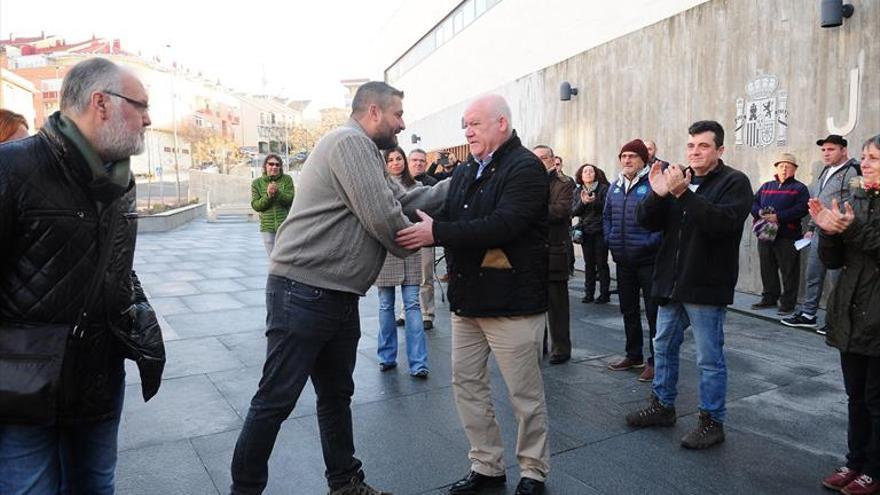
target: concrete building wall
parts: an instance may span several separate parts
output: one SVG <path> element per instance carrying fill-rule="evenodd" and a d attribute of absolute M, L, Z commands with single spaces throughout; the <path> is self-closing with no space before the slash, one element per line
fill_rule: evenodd
<path fill-rule="evenodd" d="M 527 145 L 546 143 L 566 158 L 567 173 L 585 161 L 596 163 L 612 175 L 618 174 L 617 155 L 621 144 L 637 136 L 656 140 L 661 158 L 684 162 L 687 126 L 695 120 L 714 119 L 722 123 L 727 131 L 725 161 L 749 174 L 754 189 L 772 176 L 771 159 L 779 150 L 792 150 L 802 163 L 797 177 L 808 184 L 822 167 L 815 140 L 835 131 L 849 137 L 851 155 L 859 156 L 861 141 L 880 131 L 880 1 L 852 0 L 856 13 L 839 28 L 820 29 L 818 3 L 801 0 L 713 0 L 669 18 L 492 89 L 506 96 L 512 105 L 514 125 Z M 408 121 L 407 136 L 412 132 L 421 136 L 423 148 L 431 149 L 464 143 L 459 119 L 467 103 L 466 99 L 421 119 Z M 737 99 L 743 99 L 744 107 L 754 100 L 761 111 L 762 104 L 772 99 L 774 116 L 788 125 L 773 125 L 773 142 L 765 147 L 736 144 L 735 130 L 738 120 Z M 756 291 L 760 288 L 755 240 L 748 229 L 742 240 L 740 289 Z M 765 75 L 776 77 L 776 89 L 764 100 L 748 93 L 747 85 Z M 580 91 L 570 102 L 559 102 L 559 84 L 567 80 Z M 432 95 L 409 90 L 405 106 L 420 98 L 431 99 Z M 784 99 L 786 111 L 777 113 Z"/>
<path fill-rule="evenodd" d="M 707 0 L 621 0 L 613 2 L 585 2 L 581 0 L 503 0 L 499 1 L 471 0 L 456 2 L 438 0 L 434 2 L 406 2 L 388 24 L 395 36 L 385 36 L 377 50 L 384 58 L 388 52 L 388 67 L 436 24 L 443 19 L 458 4 L 476 3 L 493 4 L 485 12 L 398 79 L 389 82 L 407 93 L 406 118 L 418 119 L 458 102 L 604 43 L 678 13 Z M 409 98 L 417 92 L 429 89 L 430 98 Z M 421 27 L 416 36 L 412 36 L 415 27 Z M 392 46 L 398 50 L 389 52 Z"/>

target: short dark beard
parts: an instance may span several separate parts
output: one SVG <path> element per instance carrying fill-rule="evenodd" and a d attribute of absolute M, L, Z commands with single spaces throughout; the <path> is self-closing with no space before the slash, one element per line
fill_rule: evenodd
<path fill-rule="evenodd" d="M 379 136 L 371 138 L 377 146 L 380 150 L 387 150 L 396 147 L 398 144 L 397 136 L 393 134 L 390 136 Z"/>

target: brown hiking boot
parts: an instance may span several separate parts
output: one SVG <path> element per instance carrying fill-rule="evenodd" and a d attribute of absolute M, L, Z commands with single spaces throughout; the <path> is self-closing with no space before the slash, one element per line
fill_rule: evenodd
<path fill-rule="evenodd" d="M 639 376 L 637 381 L 644 382 L 652 382 L 654 378 L 654 366 L 649 363 L 645 367 Z"/>
<path fill-rule="evenodd" d="M 626 421 L 629 426 L 636 427 L 663 426 L 672 426 L 676 421 L 676 414 L 674 406 L 665 406 L 659 400 L 656 395 L 652 394 L 649 406 L 645 408 L 631 413 L 626 416 Z"/>
<path fill-rule="evenodd" d="M 720 443 L 724 442 L 725 436 L 723 428 L 723 424 L 712 419 L 706 411 L 700 411 L 699 422 L 696 428 L 682 438 L 681 443 L 682 446 L 689 449 L 704 449 Z"/>
<path fill-rule="evenodd" d="M 607 369 L 613 371 L 620 371 L 627 370 L 635 368 L 643 368 L 645 365 L 644 360 L 637 360 L 626 357 L 625 358 L 615 363 L 612 363 L 608 365 Z"/>
<path fill-rule="evenodd" d="M 347 485 L 330 491 L 327 495 L 393 495 L 389 492 L 386 492 L 374 489 L 358 477 L 354 475 Z"/>

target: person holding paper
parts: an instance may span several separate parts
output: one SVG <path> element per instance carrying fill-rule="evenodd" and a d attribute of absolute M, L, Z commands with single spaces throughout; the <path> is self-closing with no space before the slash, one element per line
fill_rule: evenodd
<path fill-rule="evenodd" d="M 796 157 L 789 153 L 780 153 L 773 163 L 776 172 L 773 179 L 761 185 L 755 195 L 751 213 L 756 226 L 763 220 L 767 224 L 775 224 L 778 228 L 775 240 L 763 239 L 759 236 L 758 249 L 763 290 L 761 300 L 752 305 L 752 309 L 761 309 L 779 306 L 778 315 L 787 315 L 793 312 L 796 304 L 799 285 L 799 255 L 794 242 L 801 237 L 801 220 L 807 213 L 807 202 L 809 198 L 809 192 L 806 185 L 794 178 L 798 166 Z M 780 273 L 783 280 L 780 288 Z"/>

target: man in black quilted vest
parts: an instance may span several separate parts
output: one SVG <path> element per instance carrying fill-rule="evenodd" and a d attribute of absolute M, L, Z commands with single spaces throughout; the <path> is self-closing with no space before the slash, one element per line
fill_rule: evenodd
<path fill-rule="evenodd" d="M 13 414 L 8 414 L 11 394 L 23 385 L 14 383 L 13 365 L 0 356 L 0 410 L 8 413 L 0 418 L 0 493 L 113 493 L 117 450 L 117 437 L 124 392 L 124 367 L 113 330 L 131 328 L 133 304 L 146 302 L 132 269 L 136 232 L 135 189 L 128 158 L 144 151 L 144 130 L 150 123 L 148 97 L 143 84 L 130 72 L 103 58 L 81 61 L 69 71 L 61 86 L 60 111 L 50 116 L 39 134 L 0 146 L 0 349 L 13 345 L 11 328 L 38 331 L 51 325 L 71 328 L 85 309 L 81 337 L 67 337 L 58 393 L 49 393 Z M 86 310 L 88 288 L 95 281 L 94 303 Z M 101 271 L 99 259 L 107 252 L 106 268 Z M 30 377 L 37 376 L 39 363 L 35 361 Z"/>

